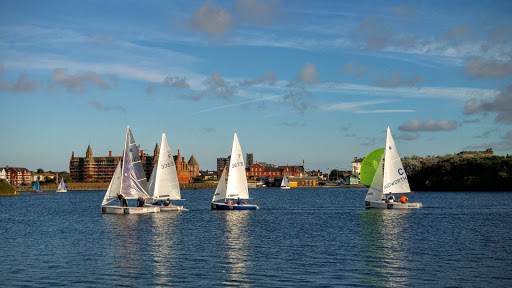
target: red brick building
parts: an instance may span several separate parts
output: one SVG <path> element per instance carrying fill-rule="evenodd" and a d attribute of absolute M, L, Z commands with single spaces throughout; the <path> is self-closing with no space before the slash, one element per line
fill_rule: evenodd
<path fill-rule="evenodd" d="M 265 178 L 273 178 L 285 176 L 292 177 L 302 177 L 304 174 L 304 170 L 303 166 L 283 166 L 275 167 L 275 166 L 256 163 L 249 168 L 246 173 L 248 179 Z"/>
<path fill-rule="evenodd" d="M 5 169 L 6 176 L 6 180 L 12 185 L 31 185 L 32 181 L 31 174 L 26 168 L 18 167 L 12 167 L 6 166 Z"/>
<path fill-rule="evenodd" d="M 80 182 L 110 182 L 112 177 L 119 162 L 123 158 L 120 156 L 112 156 L 112 152 L 109 150 L 109 156 L 93 157 L 93 153 L 90 144 L 86 152 L 86 157 L 75 157 L 73 151 L 70 161 L 70 177 L 74 180 Z M 193 154 L 188 162 L 185 162 L 184 157 L 181 157 L 179 149 L 178 150 L 178 155 L 173 155 L 176 166 L 178 177 L 180 183 L 190 183 L 192 178 L 199 175 L 199 166 Z M 144 150 L 140 150 L 140 156 L 143 168 L 147 179 L 149 180 L 154 166 L 157 164 L 160 151 L 158 144 L 155 147 L 153 155 L 144 154 Z"/>

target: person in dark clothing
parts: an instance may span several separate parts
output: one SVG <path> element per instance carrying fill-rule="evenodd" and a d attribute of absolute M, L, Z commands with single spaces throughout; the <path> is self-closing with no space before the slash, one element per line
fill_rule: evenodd
<path fill-rule="evenodd" d="M 137 207 L 143 207 L 145 204 L 145 199 L 141 197 L 140 196 L 137 200 Z"/>
<path fill-rule="evenodd" d="M 170 198 L 167 198 L 167 200 L 165 200 L 163 204 L 164 206 L 168 206 L 172 205 L 170 202 Z"/>
<path fill-rule="evenodd" d="M 124 197 L 125 196 L 119 193 L 117 193 L 118 200 L 120 201 L 120 205 L 123 207 L 128 207 L 127 199 Z"/>

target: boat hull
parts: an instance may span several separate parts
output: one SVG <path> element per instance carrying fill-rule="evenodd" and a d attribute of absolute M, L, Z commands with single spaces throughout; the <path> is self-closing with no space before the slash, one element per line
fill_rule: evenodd
<path fill-rule="evenodd" d="M 407 203 L 395 202 L 390 202 L 390 203 L 383 201 L 365 201 L 365 208 L 370 209 L 368 208 L 387 209 L 412 209 L 423 208 L 423 207 L 422 203 L 416 202 L 418 203 L 411 202 Z"/>
<path fill-rule="evenodd" d="M 184 206 L 169 205 L 171 206 L 159 206 L 160 210 L 160 212 L 164 212 L 181 211 L 187 211 L 189 210 L 182 207 Z"/>
<path fill-rule="evenodd" d="M 290 189 L 290 187 L 279 187 L 282 189 Z"/>
<path fill-rule="evenodd" d="M 67 192 L 67 190 L 63 190 L 59 189 L 55 191 L 58 192 L 62 192 L 60 193 L 64 192 Z"/>
<path fill-rule="evenodd" d="M 239 205 L 233 205 L 222 203 L 216 203 L 212 202 L 211 205 L 211 209 L 214 210 L 257 210 L 260 208 L 256 205 L 247 204 Z"/>
<path fill-rule="evenodd" d="M 43 191 L 39 190 L 34 190 L 31 192 L 36 193 L 40 193 Z"/>
<path fill-rule="evenodd" d="M 140 214 L 155 213 L 159 213 L 160 211 L 160 207 L 158 206 L 150 207 L 146 206 L 142 207 L 131 207 L 109 206 L 102 206 L 101 209 L 103 214 Z"/>

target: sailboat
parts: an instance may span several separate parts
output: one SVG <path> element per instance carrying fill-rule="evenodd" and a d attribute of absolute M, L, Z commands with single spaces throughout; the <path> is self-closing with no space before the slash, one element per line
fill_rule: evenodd
<path fill-rule="evenodd" d="M 148 186 L 147 182 L 141 161 L 139 152 L 129 126 L 127 127 L 124 150 L 122 160 L 118 164 L 109 186 L 104 197 L 101 207 L 104 214 L 140 214 L 160 212 L 159 206 L 151 205 L 140 207 L 124 207 L 113 205 L 113 201 L 118 200 L 117 194 L 119 193 L 127 199 L 137 199 L 138 197 L 149 198 L 148 192 Z"/>
<path fill-rule="evenodd" d="M 388 202 L 385 198 L 389 193 L 396 194 L 402 194 L 411 193 L 408 180 L 393 139 L 388 125 L 387 129 L 386 144 L 384 149 L 381 148 L 371 152 L 363 161 L 361 167 L 361 179 L 363 184 L 367 185 L 371 178 L 371 183 L 365 199 L 365 208 L 398 209 L 402 209 L 423 208 L 422 203 L 417 203 L 409 202 L 405 203 L 397 202 Z"/>
<path fill-rule="evenodd" d="M 62 177 L 57 189 L 56 192 L 67 192 L 67 186 L 64 182 L 63 177 Z"/>
<path fill-rule="evenodd" d="M 226 176 L 226 168 L 223 172 L 211 203 L 211 210 L 255 210 L 260 208 L 256 205 L 244 204 L 236 204 L 238 198 L 243 199 L 249 199 L 249 194 L 244 161 L 241 147 L 236 133 L 234 133 L 231 156 L 230 160 L 229 173 L 227 184 L 225 180 Z M 230 199 L 234 201 L 234 205 L 231 205 Z"/>
<path fill-rule="evenodd" d="M 39 182 L 39 176 L 36 180 L 35 185 L 34 183 L 33 191 L 31 192 L 37 193 L 41 193 L 42 191 L 42 189 Z"/>
<path fill-rule="evenodd" d="M 149 184 L 149 196 L 153 198 L 153 203 L 168 200 L 182 200 L 181 197 L 179 182 L 174 160 L 165 133 L 162 133 L 161 148 L 157 163 L 153 169 Z M 178 206 L 170 204 L 168 207 L 164 205 L 160 206 L 160 211 L 179 211 L 188 210 L 183 208 L 183 206 Z"/>
<path fill-rule="evenodd" d="M 282 180 L 280 188 L 283 189 L 290 189 L 290 185 L 288 177 L 285 175 L 284 177 L 283 175 L 283 180 Z"/>

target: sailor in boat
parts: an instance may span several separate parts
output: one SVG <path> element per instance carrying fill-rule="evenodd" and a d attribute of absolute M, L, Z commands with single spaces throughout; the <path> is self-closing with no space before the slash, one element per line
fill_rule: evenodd
<path fill-rule="evenodd" d="M 393 196 L 391 192 L 389 192 L 389 195 L 386 200 L 387 203 L 391 203 L 395 201 L 395 197 Z"/>
<path fill-rule="evenodd" d="M 137 202 L 137 207 L 142 207 L 144 206 L 146 201 L 145 200 L 144 198 L 140 197 L 138 197 Z"/>
<path fill-rule="evenodd" d="M 170 202 L 170 198 L 167 198 L 163 203 L 164 206 L 170 206 L 173 204 L 171 203 Z"/>
<path fill-rule="evenodd" d="M 128 207 L 128 204 L 126 198 L 124 197 L 125 196 L 119 193 L 117 193 L 117 196 L 120 203 L 120 206 L 124 207 Z"/>
<path fill-rule="evenodd" d="M 408 199 L 409 200 L 406 196 L 402 195 L 400 198 L 400 202 L 404 204 L 407 203 Z"/>
<path fill-rule="evenodd" d="M 237 204 L 237 205 L 241 205 L 243 204 L 241 203 L 246 204 L 248 203 L 246 202 L 245 201 L 240 199 L 240 197 L 238 197 Z"/>

